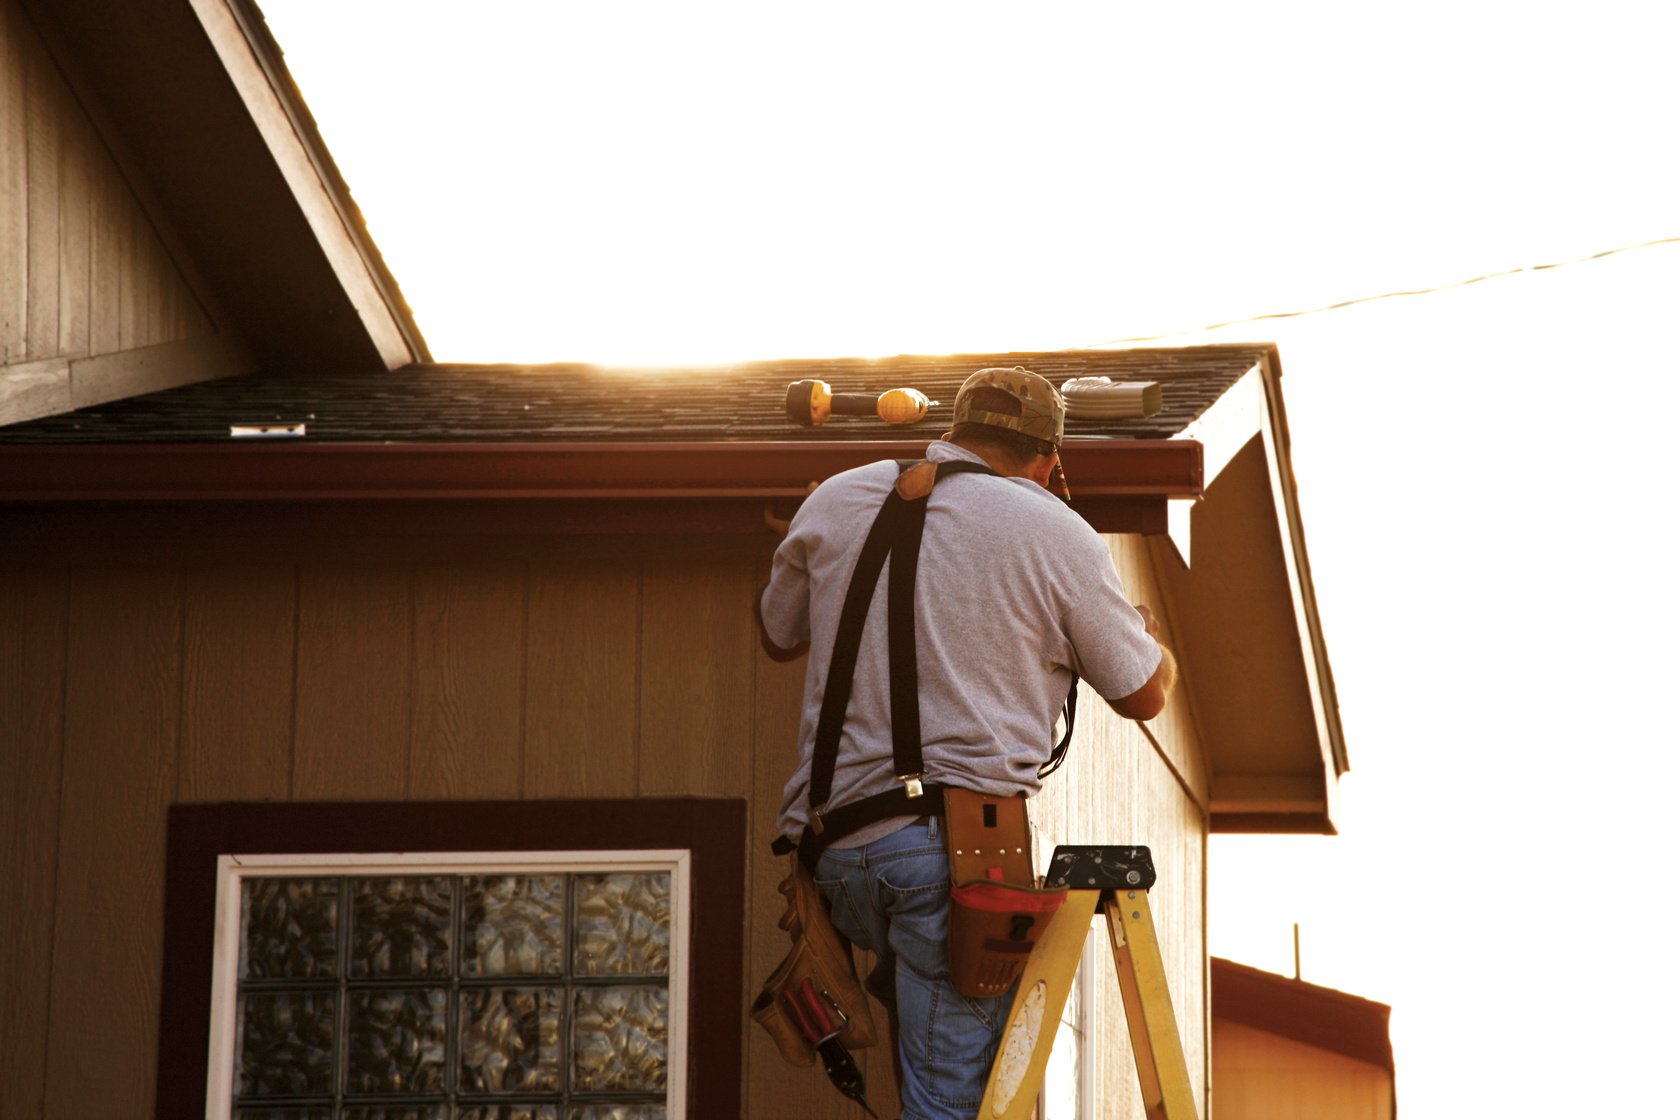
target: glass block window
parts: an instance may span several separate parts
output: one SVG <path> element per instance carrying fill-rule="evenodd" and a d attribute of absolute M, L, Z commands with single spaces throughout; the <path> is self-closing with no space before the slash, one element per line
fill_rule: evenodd
<path fill-rule="evenodd" d="M 222 917 L 216 988 L 230 998 L 212 1025 L 212 1099 L 229 1120 L 677 1120 L 681 1115 L 680 1020 L 672 1008 L 685 989 L 677 967 L 686 887 L 680 855 L 667 866 L 632 866 L 450 867 L 428 853 L 424 869 L 396 860 L 331 867 L 329 859 L 279 872 L 248 857 L 228 857 L 220 904 Z"/>

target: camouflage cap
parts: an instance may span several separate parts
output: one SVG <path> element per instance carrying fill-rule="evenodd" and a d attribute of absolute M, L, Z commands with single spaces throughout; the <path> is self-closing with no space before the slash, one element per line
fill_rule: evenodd
<path fill-rule="evenodd" d="M 1020 366 L 982 369 L 969 377 L 958 392 L 954 408 L 953 424 L 973 422 L 1009 429 L 1059 446 L 1062 441 L 1066 404 L 1060 392 L 1045 378 Z M 983 388 L 1001 390 L 1020 403 L 1019 414 L 989 411 L 974 406 L 974 390 Z"/>

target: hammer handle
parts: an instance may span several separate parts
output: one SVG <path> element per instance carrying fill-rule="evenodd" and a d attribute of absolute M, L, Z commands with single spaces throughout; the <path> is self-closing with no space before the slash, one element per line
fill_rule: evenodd
<path fill-rule="evenodd" d="M 877 412 L 877 404 L 880 394 L 852 393 L 836 393 L 832 395 L 831 410 L 833 414 L 852 416 L 875 416 Z"/>

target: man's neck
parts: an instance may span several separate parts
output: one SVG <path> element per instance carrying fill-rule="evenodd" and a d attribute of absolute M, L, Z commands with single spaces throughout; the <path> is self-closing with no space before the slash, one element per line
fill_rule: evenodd
<path fill-rule="evenodd" d="M 1000 476 L 1007 477 L 1030 477 L 1030 473 L 1025 466 L 999 454 L 990 447 L 969 445 L 953 439 L 949 441 L 952 445 L 978 457 Z"/>

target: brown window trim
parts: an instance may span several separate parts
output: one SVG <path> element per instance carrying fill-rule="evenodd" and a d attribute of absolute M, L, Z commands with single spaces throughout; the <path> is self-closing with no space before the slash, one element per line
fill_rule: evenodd
<path fill-rule="evenodd" d="M 217 862 L 223 854 L 681 849 L 692 852 L 691 949 L 688 1114 L 694 1117 L 739 1116 L 741 1109 L 743 1006 L 742 946 L 745 905 L 746 803 L 739 799 L 670 798 L 662 799 L 489 802 L 246 803 L 173 806 L 169 812 L 165 900 L 165 928 L 156 1105 L 157 1117 L 205 1116 Z"/>

